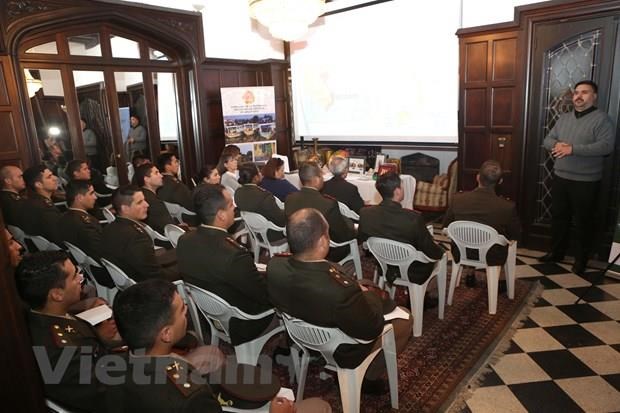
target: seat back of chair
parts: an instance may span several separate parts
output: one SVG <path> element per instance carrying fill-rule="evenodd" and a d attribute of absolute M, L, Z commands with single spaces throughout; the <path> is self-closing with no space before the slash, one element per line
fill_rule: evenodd
<path fill-rule="evenodd" d="M 112 223 L 116 218 L 114 214 L 107 208 L 102 208 L 102 211 L 103 215 L 108 223 Z"/>
<path fill-rule="evenodd" d="M 230 343 L 230 320 L 235 314 L 234 308 L 230 304 L 220 297 L 210 292 L 191 284 L 187 283 L 185 284 L 191 295 L 191 297 L 201 313 L 206 317 L 212 328 L 215 328 Z"/>
<path fill-rule="evenodd" d="M 137 283 L 128 276 L 117 266 L 111 262 L 107 260 L 102 258 L 101 262 L 108 272 L 117 288 L 121 291 Z"/>
<path fill-rule="evenodd" d="M 39 235 L 28 235 L 27 237 L 33 242 L 38 251 L 57 251 L 62 249 L 59 246 L 52 242 L 48 240 L 44 237 Z"/>
<path fill-rule="evenodd" d="M 459 251 L 460 259 L 460 263 L 468 265 L 487 265 L 486 258 L 488 251 L 494 244 L 507 245 L 507 240 L 494 229 L 490 226 L 471 221 L 455 221 L 447 226 L 447 234 L 457 247 Z M 478 259 L 476 260 L 467 257 L 467 249 L 478 251 Z"/>
<path fill-rule="evenodd" d="M 263 216 L 257 213 L 245 211 L 241 211 L 240 214 L 244 222 L 252 237 L 261 244 L 264 245 L 268 244 L 268 240 L 267 235 L 268 229 L 273 229 L 274 225 Z"/>
<path fill-rule="evenodd" d="M 340 213 L 344 216 L 356 221 L 359 221 L 360 217 L 359 216 L 356 212 L 352 210 L 345 204 L 341 202 L 338 202 Z"/>
<path fill-rule="evenodd" d="M 291 316 L 282 312 L 282 317 L 287 331 L 292 340 L 299 346 L 306 349 L 320 352 L 329 365 L 336 366 L 337 364 L 334 358 L 334 353 L 340 344 L 358 344 L 359 342 L 350 337 L 337 328 L 320 327 Z"/>
<path fill-rule="evenodd" d="M 177 221 L 182 222 L 182 214 L 181 209 L 182 207 L 178 204 L 163 201 L 169 213 L 173 218 L 177 219 Z"/>
<path fill-rule="evenodd" d="M 156 240 L 165 241 L 169 241 L 165 236 L 160 234 L 147 224 L 143 224 L 143 226 L 147 233 L 151 238 L 154 242 Z"/>
<path fill-rule="evenodd" d="M 176 248 L 178 243 L 179 238 L 185 233 L 185 230 L 176 225 L 172 224 L 167 224 L 164 228 L 165 235 L 166 237 L 170 242 L 174 248 Z"/>
<path fill-rule="evenodd" d="M 380 237 L 371 237 L 367 240 L 368 248 L 379 263 L 385 276 L 388 265 L 397 266 L 400 270 L 401 277 L 407 277 L 408 269 L 412 262 L 417 261 L 428 262 L 428 259 L 416 249 L 412 245 Z"/>
<path fill-rule="evenodd" d="M 95 260 L 90 257 L 85 253 L 78 247 L 71 243 L 64 240 L 64 243 L 70 253 L 79 265 L 85 266 L 89 266 L 93 265 L 97 267 L 101 267 Z"/>
<path fill-rule="evenodd" d="M 284 204 L 279 198 L 274 196 L 274 201 L 275 199 L 276 204 L 280 209 L 284 210 L 285 205 Z"/>
<path fill-rule="evenodd" d="M 28 247 L 25 241 L 26 239 L 26 235 L 24 231 L 20 228 L 16 226 L 8 225 L 7 224 L 7 229 L 18 242 L 27 250 Z"/>

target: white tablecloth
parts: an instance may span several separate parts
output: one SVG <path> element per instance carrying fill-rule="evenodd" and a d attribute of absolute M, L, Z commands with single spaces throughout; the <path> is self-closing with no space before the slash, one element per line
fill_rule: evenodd
<path fill-rule="evenodd" d="M 365 203 L 373 205 L 379 204 L 382 200 L 381 196 L 375 188 L 375 181 L 372 179 L 365 179 L 356 174 L 349 174 L 346 179 L 349 182 L 356 185 L 361 196 Z M 403 207 L 412 209 L 416 185 L 416 181 L 414 177 L 410 175 L 400 175 L 404 189 L 404 198 L 401 203 Z M 299 177 L 297 173 L 293 173 L 289 174 L 286 174 L 286 179 L 299 189 L 301 186 Z M 325 180 L 331 179 L 331 174 L 324 176 Z"/>

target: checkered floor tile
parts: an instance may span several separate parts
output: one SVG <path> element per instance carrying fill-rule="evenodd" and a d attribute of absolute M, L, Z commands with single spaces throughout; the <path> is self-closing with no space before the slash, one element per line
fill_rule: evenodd
<path fill-rule="evenodd" d="M 583 277 L 570 273 L 570 264 L 538 263 L 534 251 L 527 251 L 527 255 L 518 255 L 516 277 L 533 282 L 538 281 L 545 287 L 543 294 L 512 338 L 509 347 L 501 357 L 489 365 L 490 371 L 482 377 L 471 379 L 478 381 L 478 386 L 463 408 L 449 410 L 460 413 L 523 412 L 619 412 L 620 406 L 620 281 L 608 277 L 597 279 L 601 271 L 589 270 Z M 576 304 L 577 298 L 587 292 L 583 300 Z M 588 291 L 593 281 L 596 285 Z"/>

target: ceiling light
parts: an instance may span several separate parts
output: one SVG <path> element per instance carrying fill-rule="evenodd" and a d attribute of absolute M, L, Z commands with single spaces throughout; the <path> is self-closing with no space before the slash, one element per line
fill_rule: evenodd
<path fill-rule="evenodd" d="M 307 32 L 308 26 L 314 22 L 323 12 L 325 0 L 248 0 L 250 11 L 250 15 L 268 28 L 273 37 L 287 41 L 292 41 L 300 38 Z"/>

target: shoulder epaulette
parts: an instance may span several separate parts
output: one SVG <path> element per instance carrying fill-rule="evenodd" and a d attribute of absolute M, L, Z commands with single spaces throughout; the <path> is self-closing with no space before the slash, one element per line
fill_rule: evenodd
<path fill-rule="evenodd" d="M 336 268 L 332 266 L 330 266 L 329 270 L 329 274 L 331 277 L 333 279 L 341 285 L 345 287 L 355 286 L 353 285 L 357 284 L 348 277 L 348 276 L 341 272 Z"/>
<path fill-rule="evenodd" d="M 326 194 L 322 194 L 323 197 L 330 200 L 336 201 L 338 200 L 330 195 Z"/>
<path fill-rule="evenodd" d="M 201 386 L 191 381 L 191 372 L 187 368 L 187 367 L 177 361 L 174 361 L 166 367 L 166 374 L 169 380 L 171 381 L 184 397 L 188 397 L 200 389 Z"/>
<path fill-rule="evenodd" d="M 244 246 L 240 244 L 235 240 L 229 236 L 225 238 L 227 242 L 232 245 L 238 249 L 245 250 L 247 250 Z"/>
<path fill-rule="evenodd" d="M 44 204 L 49 207 L 53 207 L 55 206 L 52 200 L 48 198 L 42 197 L 43 199 Z"/>
<path fill-rule="evenodd" d="M 141 233 L 146 233 L 145 229 L 139 224 L 135 222 L 131 221 L 133 228 L 137 231 Z"/>
<path fill-rule="evenodd" d="M 77 330 L 69 324 L 59 323 L 50 326 L 52 336 L 57 347 L 62 347 L 71 346 L 75 345 L 74 340 L 75 335 L 77 334 Z"/>
<path fill-rule="evenodd" d="M 91 224 L 93 221 L 90 215 L 91 214 L 85 213 L 87 214 L 81 213 L 80 212 L 80 217 L 83 223 L 87 224 Z"/>

